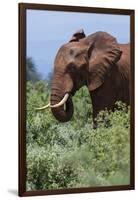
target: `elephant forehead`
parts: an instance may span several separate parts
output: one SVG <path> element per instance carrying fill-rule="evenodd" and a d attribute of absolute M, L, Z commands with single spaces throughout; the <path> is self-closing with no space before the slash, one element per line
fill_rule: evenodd
<path fill-rule="evenodd" d="M 85 45 L 81 42 L 71 42 L 69 43 L 68 43 L 65 45 L 66 49 L 72 50 L 71 49 L 78 51 L 84 49 L 86 49 L 86 45 Z"/>
<path fill-rule="evenodd" d="M 87 48 L 87 47 L 79 42 L 70 42 L 72 43 L 68 43 L 62 47 L 59 51 L 59 56 L 65 56 L 65 58 L 68 57 L 73 57 L 77 55 L 85 52 Z"/>
<path fill-rule="evenodd" d="M 78 56 L 85 53 L 87 49 L 87 46 L 82 44 L 83 43 L 77 42 L 72 42 L 68 43 L 62 46 L 61 47 L 57 53 L 54 64 L 57 65 L 66 65 L 70 62 L 72 62 L 75 60 L 73 59 L 80 58 Z"/>

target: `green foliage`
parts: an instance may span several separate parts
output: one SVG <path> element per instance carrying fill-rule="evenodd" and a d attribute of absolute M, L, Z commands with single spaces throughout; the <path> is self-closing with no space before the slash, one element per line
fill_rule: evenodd
<path fill-rule="evenodd" d="M 27 134 L 26 138 L 27 144 L 27 190 L 37 190 L 78 187 L 90 187 L 110 185 L 114 185 L 129 184 L 130 160 L 130 141 L 129 137 L 130 123 L 130 108 L 119 102 L 117 102 L 115 112 L 102 111 L 97 118 L 98 125 L 97 129 L 92 129 L 91 104 L 91 100 L 86 86 L 80 89 L 73 98 L 74 104 L 74 115 L 71 121 L 66 123 L 59 123 L 52 115 L 50 110 L 36 112 L 34 108 L 47 104 L 49 101 L 50 92 L 47 83 L 43 81 L 39 81 L 34 83 L 28 81 L 27 84 Z"/>

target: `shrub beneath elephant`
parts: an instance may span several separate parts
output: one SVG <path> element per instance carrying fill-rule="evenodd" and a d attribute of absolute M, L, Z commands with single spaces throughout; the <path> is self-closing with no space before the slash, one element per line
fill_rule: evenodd
<path fill-rule="evenodd" d="M 100 186 L 129 184 L 129 167 L 130 159 L 129 161 L 130 149 L 129 133 L 130 127 L 130 108 L 120 102 L 117 103 L 115 112 L 102 111 L 97 117 L 98 125 L 97 129 L 92 129 L 91 106 L 91 100 L 86 86 L 80 89 L 73 98 L 74 106 L 74 114 L 70 122 L 64 123 L 59 123 L 51 114 L 50 110 L 38 112 L 35 111 L 34 108 L 44 104 L 49 101 L 50 91 L 48 85 L 45 81 L 39 81 L 35 83 L 28 81 L 27 84 L 27 190 L 38 190 L 62 188 Z M 103 115 L 109 122 L 109 126 L 106 127 L 103 121 Z"/>

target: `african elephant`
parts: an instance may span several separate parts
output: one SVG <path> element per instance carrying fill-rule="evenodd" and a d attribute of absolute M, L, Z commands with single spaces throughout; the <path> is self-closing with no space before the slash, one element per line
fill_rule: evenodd
<path fill-rule="evenodd" d="M 78 89 L 85 85 L 87 86 L 92 100 L 93 114 L 93 119 L 95 119 L 98 113 L 105 108 L 109 109 L 113 109 L 116 101 L 122 101 L 129 105 L 129 86 L 130 64 L 130 44 L 118 44 L 116 38 L 109 34 L 105 32 L 97 32 L 86 37 L 84 32 L 85 31 L 81 30 L 73 34 L 73 35 L 69 42 L 63 45 L 58 51 L 55 59 L 54 66 L 54 72 L 52 85 L 51 92 L 51 98 L 50 103 L 46 106 L 40 108 L 40 110 L 49 107 L 51 107 L 52 112 L 56 119 L 62 122 L 66 122 L 70 120 L 73 114 L 73 108 L 72 97 Z"/>

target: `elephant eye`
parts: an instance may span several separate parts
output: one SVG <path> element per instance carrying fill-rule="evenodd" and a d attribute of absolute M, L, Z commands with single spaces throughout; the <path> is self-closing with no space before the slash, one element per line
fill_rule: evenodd
<path fill-rule="evenodd" d="M 69 65 L 69 71 L 71 72 L 75 72 L 76 70 L 76 66 L 74 64 L 70 64 L 72 65 Z"/>

